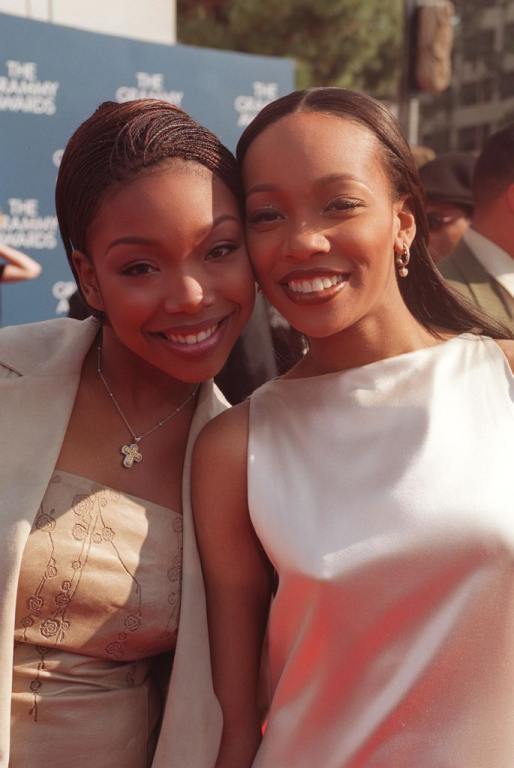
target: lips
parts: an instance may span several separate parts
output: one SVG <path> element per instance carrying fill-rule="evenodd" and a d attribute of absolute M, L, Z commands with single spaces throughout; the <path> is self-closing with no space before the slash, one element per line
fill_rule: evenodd
<path fill-rule="evenodd" d="M 330 288 L 335 285 L 340 284 L 343 280 L 343 275 L 334 275 L 329 277 L 324 276 L 316 277 L 312 279 L 296 279 L 288 281 L 287 285 L 290 291 L 297 293 L 301 293 L 305 294 L 323 291 Z"/>
<path fill-rule="evenodd" d="M 217 345 L 222 336 L 228 320 L 232 316 L 230 314 L 223 317 L 210 319 L 200 323 L 180 326 L 176 326 L 158 331 L 152 332 L 152 335 L 164 341 L 167 347 L 184 354 L 200 354 L 210 350 Z"/>
<path fill-rule="evenodd" d="M 310 271 L 296 271 L 287 275 L 280 281 L 288 297 L 299 303 L 317 303 L 330 300 L 342 290 L 349 280 L 350 273 L 338 272 L 330 270 L 312 270 Z"/>
<path fill-rule="evenodd" d="M 217 322 L 207 328 L 196 333 L 189 331 L 180 333 L 171 331 L 163 331 L 162 335 L 169 340 L 178 344 L 193 345 L 204 341 L 212 336 L 216 331 L 220 323 Z"/>

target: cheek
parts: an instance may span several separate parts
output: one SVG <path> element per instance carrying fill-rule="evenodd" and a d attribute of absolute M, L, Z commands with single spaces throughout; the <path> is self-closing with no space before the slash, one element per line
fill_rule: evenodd
<path fill-rule="evenodd" d="M 429 243 L 432 244 L 445 239 L 446 235 L 444 228 L 443 229 L 433 230 L 430 231 L 429 236 Z"/>
<path fill-rule="evenodd" d="M 469 227 L 470 221 L 464 218 L 456 220 L 454 227 L 453 238 L 455 239 L 459 239 Z"/>
<path fill-rule="evenodd" d="M 348 229 L 343 236 L 339 237 L 337 246 L 342 256 L 349 259 L 356 265 L 366 269 L 376 270 L 381 267 L 387 268 L 392 259 L 393 249 L 393 242 L 392 229 L 384 229 L 379 232 L 371 226 Z"/>
<path fill-rule="evenodd" d="M 435 249 L 447 249 L 452 246 L 452 244 L 460 239 L 460 235 L 455 228 L 446 227 L 439 230 L 430 235 L 429 244 Z"/>
<path fill-rule="evenodd" d="M 122 277 L 110 278 L 99 281 L 105 314 L 114 321 L 116 317 L 125 322 L 134 322 L 154 310 L 157 301 L 155 287 L 149 284 L 137 285 Z"/>
<path fill-rule="evenodd" d="M 253 269 L 258 273 L 272 266 L 277 256 L 277 250 L 280 245 L 281 239 L 281 235 L 277 232 L 269 231 L 271 232 L 247 232 L 247 245 L 250 262 Z"/>
<path fill-rule="evenodd" d="M 222 270 L 214 276 L 209 278 L 209 282 L 218 295 L 241 305 L 250 304 L 253 300 L 255 289 L 255 281 L 251 266 L 248 260 L 244 260 L 233 264 Z"/>

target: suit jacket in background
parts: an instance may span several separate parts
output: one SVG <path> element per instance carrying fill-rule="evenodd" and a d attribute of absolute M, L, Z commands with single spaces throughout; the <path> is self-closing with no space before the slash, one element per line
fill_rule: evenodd
<path fill-rule="evenodd" d="M 510 308 L 504 297 L 504 290 L 499 284 L 484 268 L 465 241 L 461 240 L 453 253 L 439 264 L 439 268 L 443 276 L 456 290 L 482 310 L 514 332 L 514 317 Z"/>

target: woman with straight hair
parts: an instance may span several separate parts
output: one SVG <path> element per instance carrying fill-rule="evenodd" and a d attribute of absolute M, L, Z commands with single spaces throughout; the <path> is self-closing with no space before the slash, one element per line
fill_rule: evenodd
<path fill-rule="evenodd" d="M 235 159 L 216 137 L 179 109 L 158 99 L 102 104 L 73 134 L 64 152 L 57 181 L 56 208 L 63 243 L 83 298 L 95 316 L 83 321 L 63 319 L 4 329 L 0 334 L 0 516 L 2 531 L 0 550 L 0 764 L 14 768 L 170 768 L 196 764 L 218 745 L 220 713 L 211 686 L 203 589 L 190 508 L 189 475 L 192 444 L 201 427 L 227 404 L 212 384 L 251 312 L 255 288 L 244 245 L 239 176 Z M 167 725 L 159 738 L 161 720 Z"/>
<path fill-rule="evenodd" d="M 409 148 L 390 112 L 370 97 L 336 87 L 295 92 L 267 106 L 244 131 L 238 146 L 246 197 L 247 246 L 263 293 L 292 326 L 305 335 L 309 347 L 303 359 L 285 375 L 262 386 L 245 402 L 207 424 L 196 445 L 193 470 L 193 505 L 205 580 L 215 690 L 223 710 L 223 732 L 216 768 L 455 768 L 459 766 L 510 768 L 514 754 L 514 525 L 511 481 L 514 428 L 514 343 L 505 329 L 462 302 L 443 282 L 427 251 L 428 232 L 421 183 Z M 267 632 L 271 703 L 263 730 L 257 695 L 263 643 Z"/>

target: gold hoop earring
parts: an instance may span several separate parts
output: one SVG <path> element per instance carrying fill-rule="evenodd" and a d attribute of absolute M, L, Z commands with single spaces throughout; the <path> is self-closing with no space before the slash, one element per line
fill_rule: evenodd
<path fill-rule="evenodd" d="M 409 271 L 407 267 L 410 261 L 410 251 L 408 246 L 405 243 L 401 252 L 395 255 L 395 262 L 398 272 L 399 276 L 403 278 L 407 277 Z"/>

